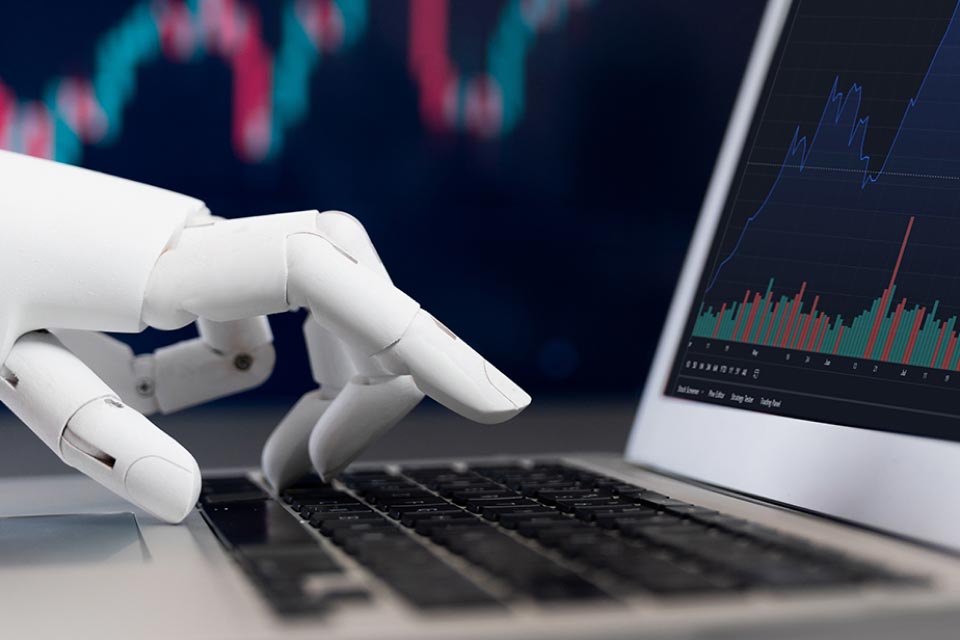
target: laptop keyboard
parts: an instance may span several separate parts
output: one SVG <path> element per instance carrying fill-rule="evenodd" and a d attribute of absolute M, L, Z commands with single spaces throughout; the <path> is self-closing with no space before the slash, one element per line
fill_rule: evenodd
<path fill-rule="evenodd" d="M 910 578 L 779 531 L 669 497 L 598 473 L 554 462 L 540 463 L 488 464 L 349 470 L 330 485 L 310 477 L 273 498 L 245 477 L 205 479 L 199 506 L 206 520 L 277 612 L 285 614 L 320 614 L 346 601 L 368 601 L 372 596 L 356 582 L 338 579 L 345 567 L 317 538 L 317 532 L 378 578 L 412 606 L 424 610 L 471 607 L 488 609 L 528 603 L 539 605 L 575 602 L 620 602 L 640 594 L 664 598 L 749 590 L 785 590 L 855 586 L 877 583 L 917 583 Z"/>

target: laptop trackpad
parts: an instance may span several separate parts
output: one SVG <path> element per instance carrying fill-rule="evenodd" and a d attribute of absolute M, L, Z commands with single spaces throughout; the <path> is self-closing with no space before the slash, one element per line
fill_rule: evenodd
<path fill-rule="evenodd" d="M 99 565 L 142 563 L 150 558 L 134 514 L 127 512 L 120 513 L 23 516 L 0 518 L 0 568 L 36 565 L 95 563 Z"/>

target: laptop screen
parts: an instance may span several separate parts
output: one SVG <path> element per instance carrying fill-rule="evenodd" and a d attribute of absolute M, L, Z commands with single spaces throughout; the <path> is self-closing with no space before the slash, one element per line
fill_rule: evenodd
<path fill-rule="evenodd" d="M 669 396 L 809 420 L 960 441 L 960 103 L 960 22 L 955 2 L 797 0 L 786 20 L 728 196 L 665 391 Z"/>

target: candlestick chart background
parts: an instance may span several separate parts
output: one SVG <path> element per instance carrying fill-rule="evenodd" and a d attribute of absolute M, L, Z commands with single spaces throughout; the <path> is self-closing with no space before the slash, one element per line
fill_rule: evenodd
<path fill-rule="evenodd" d="M 822 355 L 817 364 L 839 368 L 831 356 L 940 370 L 937 381 L 949 381 L 960 366 L 958 314 L 960 310 L 960 67 L 960 24 L 956 3 L 844 2 L 800 1 L 789 18 L 702 281 L 686 335 L 695 340 L 741 343 L 765 350 L 776 349 Z M 822 371 L 818 382 L 810 373 L 770 374 L 777 390 L 845 400 L 844 383 L 832 372 Z M 872 401 L 897 405 L 897 400 L 877 386 Z M 862 384 L 849 396 L 862 403 L 872 397 Z M 960 415 L 953 400 L 929 409 Z M 793 403 L 791 414 L 807 418 L 800 404 Z M 682 348 L 676 371 L 690 358 Z M 882 372 L 878 367 L 859 369 L 854 361 L 850 370 Z M 826 378 L 835 380 L 832 391 L 823 391 Z M 891 368 L 907 381 L 909 370 Z"/>
<path fill-rule="evenodd" d="M 635 393 L 640 385 L 761 12 L 761 0 L 721 8 L 689 0 L 490 0 L 105 0 L 96 2 L 6 3 L 0 11 L 0 146 L 120 175 L 201 197 L 217 214 L 229 217 L 314 208 L 347 210 L 363 220 L 397 284 L 538 397 L 555 393 Z M 280 357 L 275 375 L 254 397 L 296 397 L 312 386 L 296 316 L 271 318 Z M 187 336 L 186 332 L 127 338 L 141 351 Z"/>
<path fill-rule="evenodd" d="M 237 0 L 167 1 L 134 4 L 99 38 L 93 52 L 91 76 L 73 75 L 49 79 L 41 99 L 23 100 L 9 87 L 0 83 L 0 142 L 3 148 L 72 163 L 82 160 L 83 144 L 108 141 L 122 135 L 124 109 L 136 94 L 140 68 L 162 59 L 186 65 L 209 56 L 223 60 L 230 71 L 232 84 L 231 130 L 234 152 L 243 160 L 260 163 L 281 151 L 287 130 L 307 116 L 311 99 L 308 90 L 311 73 L 322 57 L 347 50 L 367 34 L 370 7 L 368 0 L 295 0 L 280 4 L 277 50 L 270 50 L 260 7 Z M 512 0 L 501 8 L 485 50 L 485 67 L 471 74 L 461 74 L 449 52 L 449 0 L 410 0 L 408 19 L 408 70 L 417 87 L 421 116 L 426 127 L 436 131 L 464 129 L 483 137 L 494 137 L 513 130 L 524 112 L 526 58 L 540 33 L 554 31 L 566 22 L 570 13 L 587 8 L 589 0 Z"/>

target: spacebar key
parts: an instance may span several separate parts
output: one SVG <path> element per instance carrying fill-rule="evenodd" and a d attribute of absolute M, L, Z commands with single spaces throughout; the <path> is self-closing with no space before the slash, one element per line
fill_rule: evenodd
<path fill-rule="evenodd" d="M 499 602 L 448 565 L 421 546 L 405 539 L 385 541 L 373 541 L 367 544 L 351 545 L 346 548 L 357 560 L 411 603 L 420 608 L 499 606 Z"/>
<path fill-rule="evenodd" d="M 422 608 L 473 607 L 493 607 L 502 606 L 498 601 L 462 576 L 451 569 L 445 567 L 420 574 L 413 574 L 405 571 L 379 576 L 406 599 L 416 606 Z"/>

